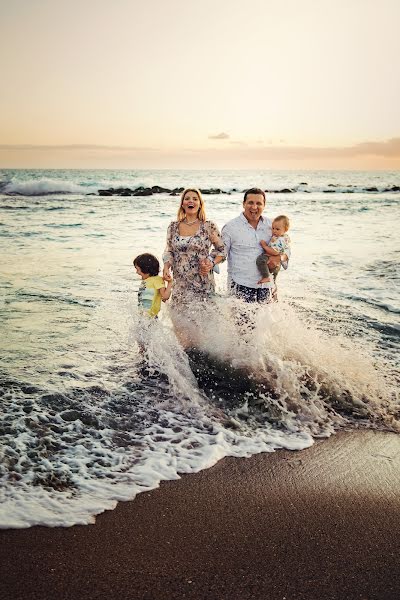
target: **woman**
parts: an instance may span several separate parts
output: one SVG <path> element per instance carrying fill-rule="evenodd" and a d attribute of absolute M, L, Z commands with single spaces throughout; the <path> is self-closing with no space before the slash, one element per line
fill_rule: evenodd
<path fill-rule="evenodd" d="M 214 266 L 225 260 L 225 249 L 217 226 L 212 222 L 206 220 L 204 203 L 199 189 L 185 189 L 182 194 L 177 219 L 168 226 L 166 250 L 163 257 L 164 261 L 163 277 L 168 279 L 171 267 L 174 279 L 171 306 L 171 314 L 177 334 L 184 346 L 192 341 L 192 335 L 184 332 L 198 308 L 198 302 L 207 300 L 211 298 L 215 289 L 214 277 L 212 271 Z"/>

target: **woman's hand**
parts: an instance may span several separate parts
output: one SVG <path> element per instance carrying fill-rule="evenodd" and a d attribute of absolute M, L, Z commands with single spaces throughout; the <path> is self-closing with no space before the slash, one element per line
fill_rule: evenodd
<path fill-rule="evenodd" d="M 163 268 L 163 273 L 162 278 L 163 276 L 164 281 L 171 281 L 172 279 L 170 271 L 170 264 L 168 263 L 166 263 Z"/>
<path fill-rule="evenodd" d="M 212 270 L 214 265 L 213 264 L 209 259 L 204 259 L 200 260 L 200 275 L 205 276 Z"/>

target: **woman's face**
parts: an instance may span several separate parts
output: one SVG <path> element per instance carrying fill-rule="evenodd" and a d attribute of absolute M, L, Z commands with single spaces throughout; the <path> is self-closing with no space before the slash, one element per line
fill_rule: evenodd
<path fill-rule="evenodd" d="M 190 191 L 186 193 L 182 202 L 182 207 L 185 213 L 186 217 L 191 218 L 195 218 L 198 214 L 200 207 L 200 198 L 196 192 Z"/>

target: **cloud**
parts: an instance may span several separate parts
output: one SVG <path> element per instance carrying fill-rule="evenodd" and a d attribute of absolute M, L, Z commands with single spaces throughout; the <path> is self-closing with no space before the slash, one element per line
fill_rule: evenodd
<path fill-rule="evenodd" d="M 204 153 L 224 154 L 231 153 L 236 157 L 259 160 L 292 160 L 315 159 L 332 159 L 366 157 L 366 156 L 384 158 L 400 158 L 400 137 L 384 141 L 379 141 L 373 142 L 369 141 L 349 146 L 322 147 L 314 146 L 260 145 L 246 146 L 246 149 L 240 147 L 240 144 L 233 145 L 230 149 L 224 149 L 204 150 Z"/>
<path fill-rule="evenodd" d="M 357 154 L 361 154 L 374 155 L 386 157 L 395 157 L 400 156 L 400 138 L 393 138 L 385 142 L 366 142 L 358 144 L 354 148 Z"/>
<path fill-rule="evenodd" d="M 384 162 L 391 169 L 400 168 L 400 136 L 388 140 L 374 141 L 366 141 L 348 146 L 330 146 L 281 145 L 278 141 L 274 144 L 260 143 L 255 140 L 247 144 L 240 140 L 231 140 L 226 144 L 216 144 L 213 148 L 185 147 L 181 148 L 172 146 L 163 148 L 134 146 L 83 144 L 60 145 L 0 144 L 0 166 L 4 168 L 25 167 L 44 168 L 50 166 L 57 168 L 75 168 L 80 166 L 90 168 L 131 168 L 135 166 L 142 168 L 191 168 L 197 165 L 201 168 L 228 166 L 259 168 L 266 165 L 273 167 L 274 163 L 280 168 L 309 168 L 313 165 L 322 165 L 326 168 L 341 168 L 345 165 L 365 165 L 381 167 Z"/>
<path fill-rule="evenodd" d="M 225 133 L 226 132 L 221 132 L 221 133 L 213 135 L 209 135 L 208 137 L 209 139 L 218 140 L 223 140 L 228 139 L 230 138 L 229 134 Z"/>

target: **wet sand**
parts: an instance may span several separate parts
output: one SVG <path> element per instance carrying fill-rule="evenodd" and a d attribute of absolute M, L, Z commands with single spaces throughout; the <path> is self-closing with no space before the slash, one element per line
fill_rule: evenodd
<path fill-rule="evenodd" d="M 301 452 L 282 451 L 254 456 L 248 459 L 224 459 L 211 469 L 183 477 L 178 481 L 162 483 L 159 489 L 139 495 L 133 502 L 120 503 L 116 509 L 98 516 L 95 525 L 53 529 L 41 527 L 0 531 L 0 599 L 15 600 L 101 600 L 105 599 L 144 600 L 204 599 L 231 600 L 364 599 L 397 600 L 400 595 L 400 435 L 371 432 L 339 433 Z"/>

